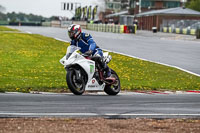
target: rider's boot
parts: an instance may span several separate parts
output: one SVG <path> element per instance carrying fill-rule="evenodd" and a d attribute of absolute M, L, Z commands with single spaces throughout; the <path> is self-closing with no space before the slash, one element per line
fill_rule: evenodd
<path fill-rule="evenodd" d="M 105 80 L 112 80 L 111 74 L 111 70 L 106 64 L 106 68 L 103 70 L 106 72 L 105 76 Z"/>
<path fill-rule="evenodd" d="M 103 60 L 102 58 L 97 58 L 97 60 L 100 64 L 103 69 L 104 72 L 105 70 L 106 74 L 104 76 L 105 80 L 108 81 L 108 82 L 113 80 L 113 78 L 111 76 L 111 70 L 108 66 Z"/>

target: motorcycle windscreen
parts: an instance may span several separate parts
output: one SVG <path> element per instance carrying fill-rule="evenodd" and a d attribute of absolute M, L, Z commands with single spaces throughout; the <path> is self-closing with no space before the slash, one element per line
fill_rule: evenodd
<path fill-rule="evenodd" d="M 66 55 L 71 54 L 75 51 L 78 50 L 80 50 L 80 48 L 76 46 L 72 45 L 68 46 Z"/>

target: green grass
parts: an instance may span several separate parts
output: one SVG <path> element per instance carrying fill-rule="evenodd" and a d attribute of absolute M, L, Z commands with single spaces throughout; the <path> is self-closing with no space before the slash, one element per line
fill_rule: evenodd
<path fill-rule="evenodd" d="M 111 54 L 113 58 L 109 66 L 115 70 L 116 70 L 119 75 L 123 89 L 134 90 L 200 90 L 200 77 L 195 76 L 191 74 L 184 72 L 175 68 L 168 67 L 166 66 L 137 59 L 131 58 L 129 57 L 111 53 Z"/>
<path fill-rule="evenodd" d="M 0 32 L 3 31 L 17 31 L 19 30 L 9 28 L 4 26 L 0 26 Z"/>
<path fill-rule="evenodd" d="M 14 33 L 0 33 L 0 62 L 1 60 L 0 67 L 0 86 L 1 90 L 12 91 L 21 91 L 26 92 L 34 90 L 46 91 L 50 89 L 57 89 L 66 88 L 65 77 L 66 73 L 62 66 L 59 62 L 60 58 L 62 58 L 66 52 L 67 44 L 59 41 L 57 41 L 51 38 L 48 38 L 38 35 L 20 34 Z"/>
<path fill-rule="evenodd" d="M 67 90 L 67 85 L 65 81 L 66 72 L 63 67 L 58 61 L 66 54 L 66 49 L 69 44 L 39 35 L 30 34 L 4 33 L 0 33 L 0 92 L 9 91 L 13 91 L 28 92 L 33 90 L 42 91 L 56 91 Z M 153 63 L 132 58 L 117 54 L 111 53 L 113 59 L 108 65 L 117 72 L 120 78 L 121 82 L 122 89 L 131 90 L 200 90 L 200 77 L 195 76 L 179 70 L 165 66 Z"/>

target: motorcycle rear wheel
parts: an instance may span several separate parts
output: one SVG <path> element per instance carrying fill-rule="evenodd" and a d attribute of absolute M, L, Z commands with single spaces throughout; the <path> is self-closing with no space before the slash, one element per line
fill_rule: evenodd
<path fill-rule="evenodd" d="M 121 89 L 120 80 L 117 74 L 114 70 L 111 69 L 111 73 L 112 77 L 115 77 L 116 79 L 116 83 L 112 85 L 106 85 L 104 89 L 105 92 L 109 95 L 117 95 L 120 91 Z"/>
<path fill-rule="evenodd" d="M 67 71 L 66 80 L 68 86 L 71 92 L 76 95 L 82 95 L 84 93 L 85 89 L 85 83 L 83 79 L 82 82 L 83 83 L 78 83 L 76 80 L 76 75 L 74 70 L 69 70 L 71 71 Z"/>

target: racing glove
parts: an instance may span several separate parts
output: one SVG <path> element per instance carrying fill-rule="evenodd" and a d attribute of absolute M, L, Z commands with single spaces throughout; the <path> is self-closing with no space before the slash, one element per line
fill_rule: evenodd
<path fill-rule="evenodd" d="M 92 50 L 89 50 L 85 52 L 84 55 L 87 56 L 91 56 L 93 52 Z"/>

